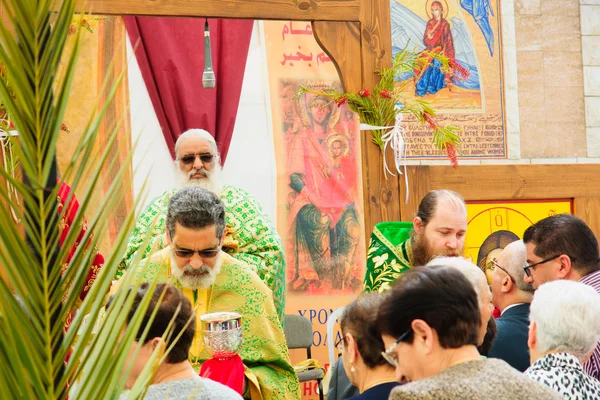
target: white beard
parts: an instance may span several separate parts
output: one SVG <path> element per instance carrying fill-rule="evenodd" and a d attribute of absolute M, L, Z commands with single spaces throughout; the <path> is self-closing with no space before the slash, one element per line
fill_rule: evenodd
<path fill-rule="evenodd" d="M 211 173 L 203 169 L 199 170 L 192 169 L 188 172 L 185 172 L 179 169 L 176 161 L 176 168 L 178 179 L 177 186 L 178 188 L 191 187 L 199 187 L 210 191 L 220 197 L 223 185 L 222 178 L 222 168 L 220 164 L 215 165 L 215 166 Z M 199 178 L 190 178 L 197 173 L 203 173 L 207 177 Z"/>
<path fill-rule="evenodd" d="M 183 268 L 179 268 L 173 253 L 170 254 L 171 268 L 171 273 L 179 282 L 183 287 L 191 290 L 206 289 L 213 285 L 221 270 L 222 260 L 222 254 L 220 251 L 217 256 L 216 263 L 213 268 L 204 265 L 198 269 L 194 269 L 188 265 Z M 194 275 L 186 274 L 186 270 L 197 272 L 198 271 L 203 271 L 207 273 L 200 275 Z"/>

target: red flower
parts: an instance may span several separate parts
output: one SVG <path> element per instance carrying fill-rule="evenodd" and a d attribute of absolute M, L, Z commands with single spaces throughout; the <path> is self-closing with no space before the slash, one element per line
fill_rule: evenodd
<path fill-rule="evenodd" d="M 380 94 L 381 97 L 391 99 L 392 97 L 391 92 L 388 90 L 382 90 L 381 89 Z"/>
<path fill-rule="evenodd" d="M 67 133 L 70 133 L 70 129 L 68 127 L 65 123 L 62 123 L 61 126 L 61 131 L 63 131 Z"/>
<path fill-rule="evenodd" d="M 9 121 L 9 129 L 14 129 L 15 127 L 15 125 L 14 125 L 13 121 Z"/>
<path fill-rule="evenodd" d="M 339 108 L 340 107 L 347 102 L 347 98 L 344 96 L 341 97 L 336 100 L 336 103 Z"/>
<path fill-rule="evenodd" d="M 449 66 L 453 69 L 463 78 L 468 78 L 470 75 L 470 71 L 469 71 L 461 65 L 454 59 L 450 57 L 449 62 Z"/>
<path fill-rule="evenodd" d="M 436 129 L 437 125 L 438 125 L 437 121 L 432 115 L 425 111 L 424 113 L 423 111 L 423 119 L 430 125 L 432 129 Z"/>
<path fill-rule="evenodd" d="M 445 146 L 446 152 L 451 164 L 452 168 L 458 168 L 457 152 L 454 146 L 450 143 L 446 143 Z"/>
<path fill-rule="evenodd" d="M 77 30 L 76 26 L 73 24 L 71 24 L 68 31 L 68 35 L 70 35 L 74 34 Z"/>
<path fill-rule="evenodd" d="M 370 94 L 370 92 L 366 89 L 362 89 L 357 93 L 362 97 L 368 97 Z"/>

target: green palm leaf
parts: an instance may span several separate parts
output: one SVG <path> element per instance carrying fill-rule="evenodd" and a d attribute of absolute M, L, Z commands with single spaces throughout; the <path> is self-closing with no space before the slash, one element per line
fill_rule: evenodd
<path fill-rule="evenodd" d="M 66 199 L 63 211 L 59 214 L 56 200 L 59 188 L 55 178 L 56 147 L 72 84 L 79 47 L 79 35 L 75 36 L 71 54 L 63 54 L 76 0 L 0 0 L 5 17 L 0 25 L 0 61 L 4 64 L 5 78 L 0 84 L 0 99 L 19 132 L 19 141 L 10 141 L 21 166 L 24 182 L 15 179 L 11 171 L 0 167 L 0 175 L 13 185 L 24 207 L 14 209 L 27 235 L 22 237 L 8 207 L 0 204 L 0 263 L 8 277 L 0 280 L 0 331 L 4 333 L 0 345 L 0 398 L 63 399 L 68 398 L 103 399 L 118 398 L 124 385 L 122 370 L 152 294 L 150 289 L 130 324 L 126 324 L 126 311 L 132 302 L 138 287 L 118 292 L 108 312 L 102 308 L 134 221 L 133 213 L 128 216 L 110 254 L 67 332 L 63 330 L 65 321 L 77 304 L 94 257 L 92 251 L 108 231 L 108 217 L 121 198 L 130 158 L 119 167 L 109 156 L 120 126 L 115 122 L 110 128 L 110 138 L 100 153 L 93 149 L 108 104 L 114 96 L 122 76 L 115 78 L 116 84 L 104 90 L 105 103 L 99 105 L 84 129 L 71 161 L 64 172 L 65 181 L 71 183 L 71 193 L 79 193 L 79 208 L 72 225 L 77 228 L 88 215 L 88 230 L 81 238 L 77 229 L 71 229 L 60 246 L 59 220 L 67 213 L 73 195 Z M 107 163 L 116 173 L 98 211 L 90 216 L 88 208 L 90 201 L 104 185 L 100 172 Z M 149 366 L 132 392 L 132 396 L 142 396 L 153 372 Z M 12 200 L 5 185 L 0 188 L 0 197 L 8 203 Z M 70 260 L 63 272 L 63 262 L 70 255 Z M 126 280 L 120 287 L 130 288 Z M 75 252 L 70 254 L 78 241 Z"/>

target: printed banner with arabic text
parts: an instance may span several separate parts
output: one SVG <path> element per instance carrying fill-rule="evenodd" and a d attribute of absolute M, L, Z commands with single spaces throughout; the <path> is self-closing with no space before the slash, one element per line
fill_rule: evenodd
<path fill-rule="evenodd" d="M 334 310 L 349 303 L 361 292 L 365 269 L 365 254 L 362 204 L 362 183 L 358 117 L 344 105 L 340 107 L 324 98 L 311 94 L 296 95 L 300 86 L 309 86 L 316 89 L 335 88 L 340 90 L 341 86 L 336 68 L 313 38 L 310 22 L 265 21 L 264 25 L 278 181 L 277 187 L 278 209 L 278 229 L 284 242 L 287 268 L 287 313 L 302 315 L 310 319 L 313 325 L 313 357 L 326 367 L 330 363 L 327 347 L 335 342 L 339 335 L 337 328 L 333 340 L 326 337 L 326 323 Z M 303 398 L 317 398 L 315 381 L 302 384 Z M 292 362 L 297 363 L 307 357 L 304 351 L 291 351 Z"/>

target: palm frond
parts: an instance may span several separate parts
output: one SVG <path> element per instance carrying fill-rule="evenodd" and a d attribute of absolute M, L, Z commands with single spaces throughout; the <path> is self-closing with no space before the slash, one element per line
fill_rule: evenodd
<path fill-rule="evenodd" d="M 132 321 L 127 324 L 125 310 L 130 306 L 136 287 L 117 296 L 115 307 L 103 313 L 104 301 L 134 222 L 133 212 L 128 216 L 111 252 L 67 332 L 63 329 L 65 321 L 74 309 L 92 263 L 92 251 L 108 230 L 108 216 L 121 197 L 130 158 L 119 168 L 109 156 L 120 126 L 113 123 L 106 148 L 99 153 L 93 149 L 109 101 L 113 98 L 122 75 L 103 94 L 107 102 L 100 105 L 84 129 L 74 155 L 65 172 L 65 178 L 74 184 L 60 214 L 56 200 L 60 186 L 55 177 L 56 147 L 74 76 L 80 37 L 74 34 L 71 54 L 63 54 L 72 20 L 75 0 L 0 0 L 5 17 L 0 24 L 0 57 L 5 77 L 0 80 L 0 101 L 19 132 L 19 140 L 13 143 L 14 156 L 19 160 L 24 182 L 14 179 L 12 170 L 0 169 L 0 175 L 12 184 L 24 208 L 15 210 L 26 233 L 23 238 L 8 208 L 0 205 L 0 263 L 6 272 L 6 279 L 0 279 L 0 326 L 3 336 L 0 346 L 0 398 L 65 399 L 69 393 L 68 384 L 77 388 L 69 398 L 117 398 L 124 384 L 121 373 L 153 291 L 148 292 Z M 100 172 L 105 164 L 116 172 L 99 209 L 89 220 L 89 229 L 81 236 L 78 229 L 88 214 L 90 201 L 106 183 L 101 178 Z M 73 227 L 61 242 L 59 222 L 67 213 L 75 192 L 79 193 L 79 208 L 73 219 Z M 141 379 L 137 391 L 142 393 L 152 374 L 150 370 Z M 1 186 L 0 198 L 11 201 L 7 187 Z M 70 260 L 63 271 L 63 264 L 69 256 Z"/>

